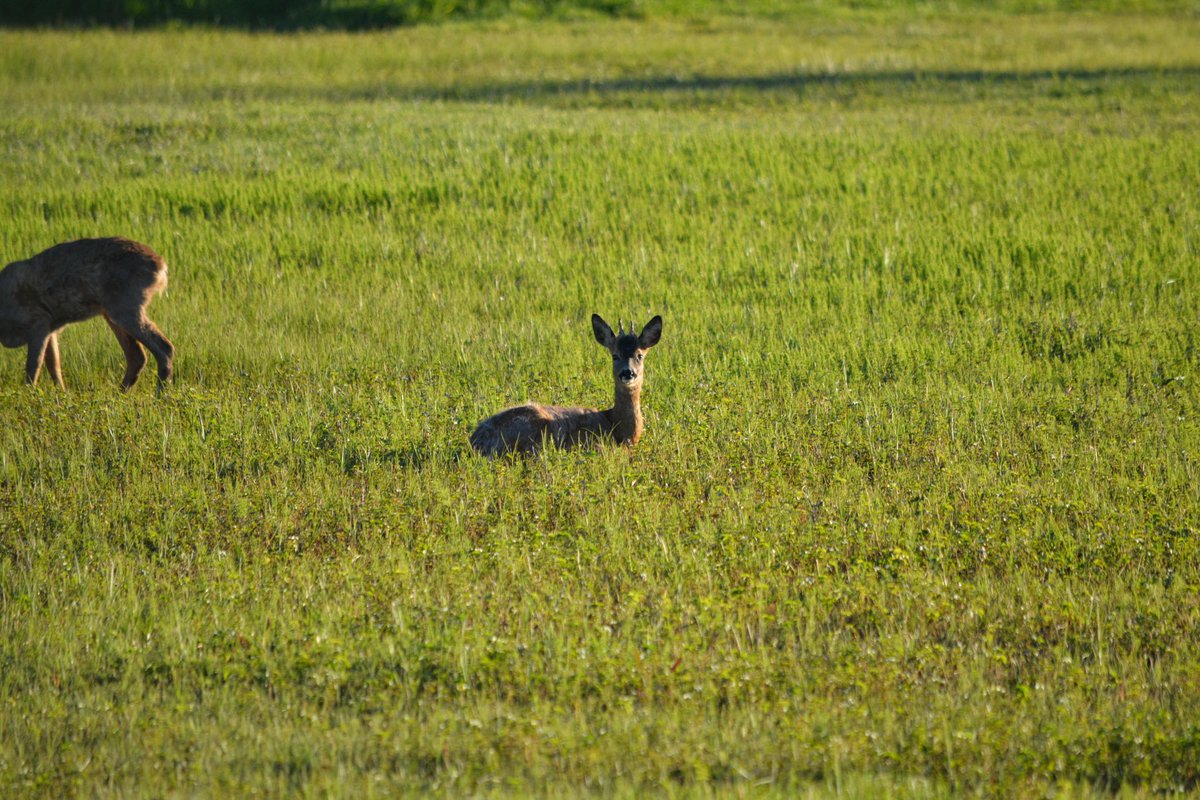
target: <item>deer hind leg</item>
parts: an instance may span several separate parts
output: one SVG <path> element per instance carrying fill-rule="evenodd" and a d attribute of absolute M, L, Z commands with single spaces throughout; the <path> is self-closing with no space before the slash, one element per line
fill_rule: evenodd
<path fill-rule="evenodd" d="M 477 426 L 470 436 L 470 444 L 479 453 L 489 458 L 493 457 L 498 454 L 499 448 L 498 435 L 490 420 L 485 420 Z"/>
<path fill-rule="evenodd" d="M 132 312 L 122 312 L 112 313 L 110 321 L 130 335 L 137 342 L 145 346 L 154 356 L 157 363 L 158 387 L 160 391 L 172 375 L 174 348 L 171 343 L 142 311 L 139 309 Z"/>
<path fill-rule="evenodd" d="M 51 336 L 50 334 L 36 334 L 29 339 L 26 364 L 26 383 L 31 386 L 36 384 L 44 359 L 46 349 Z"/>
<path fill-rule="evenodd" d="M 59 388 L 65 389 L 65 384 L 62 377 L 60 355 L 57 337 L 57 333 L 53 333 L 48 337 L 44 357 L 44 364 L 52 380 L 57 384 Z"/>
<path fill-rule="evenodd" d="M 111 319 L 106 316 L 106 321 L 116 337 L 121 347 L 125 357 L 127 366 L 125 374 L 121 384 L 122 390 L 128 390 L 135 384 L 146 362 L 146 356 L 136 339 L 127 331 L 118 325 Z"/>

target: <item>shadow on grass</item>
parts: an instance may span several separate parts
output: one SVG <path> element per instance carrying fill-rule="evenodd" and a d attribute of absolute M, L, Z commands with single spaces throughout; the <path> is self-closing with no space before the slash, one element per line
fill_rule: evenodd
<path fill-rule="evenodd" d="M 433 461 L 432 455 L 427 448 L 419 447 L 409 447 L 407 448 L 389 449 L 381 452 L 375 458 L 379 463 L 389 465 L 397 468 L 409 470 L 420 470 Z"/>
<path fill-rule="evenodd" d="M 570 101 L 574 99 L 602 101 L 630 96 L 694 98 L 742 93 L 802 98 L 809 92 L 821 91 L 850 94 L 883 94 L 930 90 L 952 92 L 1017 88 L 1054 96 L 1057 91 L 1076 93 L 1094 84 L 1131 85 L 1167 80 L 1193 92 L 1200 89 L 1200 65 L 1189 66 L 1013 71 L 968 70 L 964 71 L 915 70 L 847 72 L 786 72 L 741 76 L 647 76 L 603 80 L 523 81 L 487 83 L 461 86 L 417 86 L 390 85 L 329 87 L 318 91 L 331 100 L 372 100 L 379 99 L 489 103 Z"/>
<path fill-rule="evenodd" d="M 349 473 L 373 464 L 378 465 L 387 465 L 397 469 L 418 471 L 422 471 L 428 466 L 456 465 L 473 457 L 474 453 L 468 448 L 456 448 L 448 452 L 435 452 L 426 447 L 418 446 L 391 448 L 377 452 L 365 453 L 351 450 L 342 457 L 341 466 L 343 472 Z"/>

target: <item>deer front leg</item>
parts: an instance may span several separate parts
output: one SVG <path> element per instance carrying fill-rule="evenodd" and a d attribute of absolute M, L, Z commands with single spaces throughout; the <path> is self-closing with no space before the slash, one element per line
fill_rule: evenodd
<path fill-rule="evenodd" d="M 52 333 L 48 338 L 45 351 L 44 362 L 46 368 L 51 378 L 61 389 L 65 389 L 65 384 L 62 377 L 61 370 L 60 355 L 57 337 L 57 333 Z"/>
<path fill-rule="evenodd" d="M 50 334 L 41 333 L 33 335 L 29 338 L 26 365 L 26 384 L 35 386 L 41 369 Z"/>

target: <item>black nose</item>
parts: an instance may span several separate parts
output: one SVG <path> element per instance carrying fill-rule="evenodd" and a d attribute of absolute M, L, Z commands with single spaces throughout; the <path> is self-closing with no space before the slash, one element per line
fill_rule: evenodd
<path fill-rule="evenodd" d="M 619 374 L 620 378 L 625 381 L 631 381 L 636 377 L 636 373 L 630 369 L 623 369 Z"/>

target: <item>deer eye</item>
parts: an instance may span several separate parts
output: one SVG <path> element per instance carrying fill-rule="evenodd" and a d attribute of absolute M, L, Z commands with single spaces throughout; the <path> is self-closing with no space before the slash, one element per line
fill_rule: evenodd
<path fill-rule="evenodd" d="M 636 360 L 640 363 L 643 359 L 643 354 L 639 353 L 636 356 Z"/>

